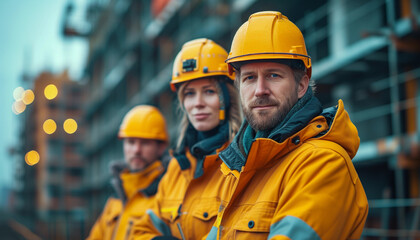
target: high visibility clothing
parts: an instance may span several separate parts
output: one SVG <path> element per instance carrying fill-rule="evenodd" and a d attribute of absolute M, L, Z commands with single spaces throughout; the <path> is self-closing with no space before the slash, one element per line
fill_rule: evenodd
<path fill-rule="evenodd" d="M 164 167 L 160 161 L 156 161 L 143 171 L 130 173 L 127 169 L 120 174 L 121 186 L 120 184 L 121 189 L 116 189 L 117 192 L 123 192 L 125 197 L 117 198 L 109 198 L 103 211 L 91 230 L 88 240 L 115 240 L 131 239 L 133 231 L 132 226 L 141 219 L 141 218 L 152 205 L 155 193 L 156 193 L 158 183 L 164 171 Z"/>
<path fill-rule="evenodd" d="M 186 155 L 191 166 L 185 169 L 176 158 L 172 159 L 169 164 L 167 172 L 161 180 L 155 200 L 155 205 L 135 227 L 135 239 L 152 239 L 157 236 L 173 236 L 180 239 L 203 239 L 210 230 L 216 218 L 220 204 L 222 199 L 226 198 L 229 192 L 230 186 L 224 184 L 224 178 L 220 168 L 221 162 L 217 154 L 207 155 L 204 160 L 202 176 L 194 178 L 197 167 L 197 160 L 187 148 Z M 217 153 L 226 147 L 229 143 L 225 143 L 222 147 L 216 150 Z"/>
<path fill-rule="evenodd" d="M 119 129 L 118 138 L 139 138 L 159 140 L 166 142 L 168 141 L 168 135 L 166 127 L 166 123 L 165 119 L 161 113 L 156 107 L 147 105 L 138 105 L 130 110 L 124 117 Z"/>
<path fill-rule="evenodd" d="M 361 182 L 351 160 L 355 156 L 360 142 L 356 128 L 350 120 L 341 100 L 336 107 L 326 109 L 321 113 L 320 102 L 313 97 L 283 125 L 267 137 L 251 139 L 248 155 L 243 152 L 248 139 L 244 139 L 248 127 L 246 122 L 228 148 L 221 152 L 218 156 L 225 162 L 220 166 L 225 178 L 225 185 L 232 188 L 232 193 L 227 202 L 221 205 L 217 219 L 207 239 L 352 239 L 359 239 L 361 235 L 368 212 L 368 202 Z M 238 146 L 244 146 L 242 151 Z"/>

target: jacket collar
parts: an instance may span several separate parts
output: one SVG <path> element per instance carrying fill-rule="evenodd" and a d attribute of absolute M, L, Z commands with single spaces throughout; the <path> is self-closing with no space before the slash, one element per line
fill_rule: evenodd
<path fill-rule="evenodd" d="M 120 199 L 124 202 L 133 197 L 137 192 L 141 192 L 147 196 L 151 196 L 155 194 L 157 190 L 157 186 L 159 181 L 163 174 L 164 168 L 161 161 L 156 161 L 145 169 L 141 171 L 134 172 L 130 172 L 127 168 L 121 171 L 117 178 L 114 178 L 113 180 L 121 183 L 118 185 L 114 184 L 114 187 Z"/>
<path fill-rule="evenodd" d="M 321 113 L 322 109 L 321 104 L 317 98 L 313 96 L 312 91 L 308 90 L 304 97 L 298 101 L 282 123 L 269 132 L 257 134 L 248 134 L 253 130 L 245 120 L 239 132 L 227 149 L 220 153 L 220 157 L 230 169 L 235 170 L 240 172 L 245 164 L 248 157 L 249 150 L 251 147 L 259 147 L 253 145 L 260 145 L 255 140 L 266 139 L 270 139 L 264 148 L 271 146 L 270 142 L 272 141 L 278 144 L 283 142 L 290 137 L 306 127 L 310 121 Z M 267 137 L 258 137 L 258 135 L 263 136 Z"/>
<path fill-rule="evenodd" d="M 177 160 L 182 170 L 190 169 L 191 163 L 190 159 L 196 161 L 194 177 L 195 178 L 202 176 L 203 172 L 204 160 L 207 156 L 216 154 L 221 147 L 229 140 L 229 126 L 227 121 L 219 126 L 217 130 L 213 134 L 205 136 L 196 131 L 191 124 L 188 126 L 187 131 L 184 138 L 182 143 L 178 151 L 174 152 L 174 156 Z"/>
<path fill-rule="evenodd" d="M 345 149 L 351 158 L 355 157 L 360 141 L 356 128 L 350 120 L 348 114 L 344 109 L 343 103 L 340 99 L 338 105 L 324 110 L 320 115 L 314 116 L 313 108 L 320 106 L 319 100 L 314 102 L 310 101 L 301 109 L 300 113 L 305 113 L 312 112 L 313 119 L 308 118 L 310 123 L 304 124 L 291 124 L 294 122 L 300 123 L 294 116 L 285 124 L 283 128 L 277 129 L 270 134 L 268 138 L 257 138 L 253 140 L 249 154 L 245 154 L 238 144 L 242 142 L 244 128 L 248 128 L 248 123 L 244 122 L 239 133 L 231 144 L 223 151 L 219 155 L 226 166 L 221 168 L 225 175 L 228 168 L 232 171 L 243 172 L 250 171 L 269 166 L 271 160 L 280 158 L 298 147 L 304 142 L 312 138 L 315 138 L 335 142 Z"/>

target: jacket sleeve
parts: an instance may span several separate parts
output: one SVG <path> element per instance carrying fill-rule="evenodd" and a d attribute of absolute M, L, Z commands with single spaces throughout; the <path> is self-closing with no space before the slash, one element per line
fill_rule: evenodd
<path fill-rule="evenodd" d="M 111 204 L 110 205 L 110 200 L 108 200 L 105 206 L 103 211 L 99 217 L 96 221 L 91 230 L 86 240 L 97 240 L 104 239 L 104 234 L 106 226 L 105 214 L 109 211 L 107 211 Z"/>
<path fill-rule="evenodd" d="M 159 184 L 158 190 L 155 196 L 152 208 L 147 210 L 145 215 L 141 219 L 140 221 L 133 226 L 133 239 L 138 240 L 143 240 L 141 239 L 148 240 L 153 239 L 162 236 L 171 236 L 171 231 L 168 223 L 161 217 L 160 210 L 161 201 L 162 197 L 165 193 L 165 187 L 167 180 L 166 173 L 161 180 Z"/>
<path fill-rule="evenodd" d="M 305 151 L 294 159 L 285 178 L 284 188 L 279 190 L 281 195 L 270 227 L 269 239 L 277 240 L 292 239 L 359 239 L 363 229 L 368 210 L 368 205 L 366 196 L 353 164 L 344 149 L 338 146 L 332 148 L 321 144 L 314 147 L 313 151 Z"/>
<path fill-rule="evenodd" d="M 103 236 L 102 231 L 103 233 L 102 226 L 102 222 L 100 217 L 95 223 L 92 228 L 89 235 L 86 239 L 87 240 L 96 240 L 103 239 Z"/>

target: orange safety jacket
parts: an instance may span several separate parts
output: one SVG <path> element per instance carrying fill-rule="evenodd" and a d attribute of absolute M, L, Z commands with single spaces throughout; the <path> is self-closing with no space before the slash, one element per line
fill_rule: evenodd
<path fill-rule="evenodd" d="M 205 156 L 203 166 L 203 173 L 199 178 L 194 178 L 197 165 L 197 161 L 188 148 L 185 155 L 190 163 L 190 167 L 186 169 L 182 170 L 178 161 L 174 158 L 170 161 L 167 172 L 160 182 L 153 209 L 149 210 L 142 220 L 135 227 L 135 239 L 152 239 L 158 236 L 173 236 L 179 239 L 203 239 L 212 227 L 217 215 L 221 200 L 227 197 L 223 195 L 227 193 L 230 186 L 224 184 L 224 178 L 220 168 L 221 163 L 217 153 L 227 147 L 228 142 L 216 150 L 216 154 L 209 155 Z"/>
<path fill-rule="evenodd" d="M 351 122 L 340 99 L 338 106 L 325 110 L 322 114 L 316 113 L 308 119 L 308 123 L 304 121 L 301 129 L 293 132 L 281 142 L 268 138 L 255 138 L 246 155 L 237 146 L 243 142 L 242 138 L 247 124 L 245 124 L 229 147 L 218 155 L 224 162 L 221 166 L 226 186 L 230 186 L 231 190 L 229 199 L 226 203 L 221 205 L 217 219 L 207 239 L 274 239 L 278 240 L 295 239 L 359 239 L 361 235 L 368 212 L 368 202 L 361 182 L 351 160 L 355 156 L 360 142 L 356 128 Z M 316 101 L 300 110 L 300 114 L 306 114 L 321 105 Z M 293 118 L 282 129 L 288 131 L 293 128 Z M 239 169 L 235 163 L 245 160 Z M 295 122 L 301 124 L 301 120 Z"/>
<path fill-rule="evenodd" d="M 107 201 L 106 205 L 101 215 L 95 223 L 87 240 L 116 240 L 129 239 L 131 236 L 133 231 L 132 226 L 145 214 L 146 210 L 150 208 L 152 204 L 159 180 L 164 172 L 164 168 L 161 161 L 156 161 L 141 172 L 129 172 L 128 170 L 124 170 L 119 176 L 122 184 L 121 187 L 126 197 L 125 203 L 122 199 L 110 197 Z"/>

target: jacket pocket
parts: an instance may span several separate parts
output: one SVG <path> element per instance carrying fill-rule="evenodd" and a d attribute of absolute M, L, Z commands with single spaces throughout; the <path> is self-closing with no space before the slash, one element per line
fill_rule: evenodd
<path fill-rule="evenodd" d="M 235 239 L 267 239 L 269 233 L 272 220 L 277 204 L 278 203 L 272 202 L 263 202 L 252 205 L 246 205 L 241 207 L 241 212 L 243 213 L 236 216 L 239 218 L 234 226 L 234 231 Z"/>
<path fill-rule="evenodd" d="M 192 216 L 184 223 L 188 224 L 188 239 L 202 239 L 205 234 L 209 233 L 217 217 L 218 211 L 220 204 L 220 200 L 213 198 L 207 198 L 203 199 L 200 199 L 200 201 L 192 205 Z"/>
<path fill-rule="evenodd" d="M 209 221 L 213 219 L 214 222 L 214 220 L 217 215 L 220 204 L 220 200 L 213 198 L 209 199 L 201 199 L 201 201 L 196 205 L 195 205 L 192 213 L 193 217 L 199 220 L 204 221 Z"/>

